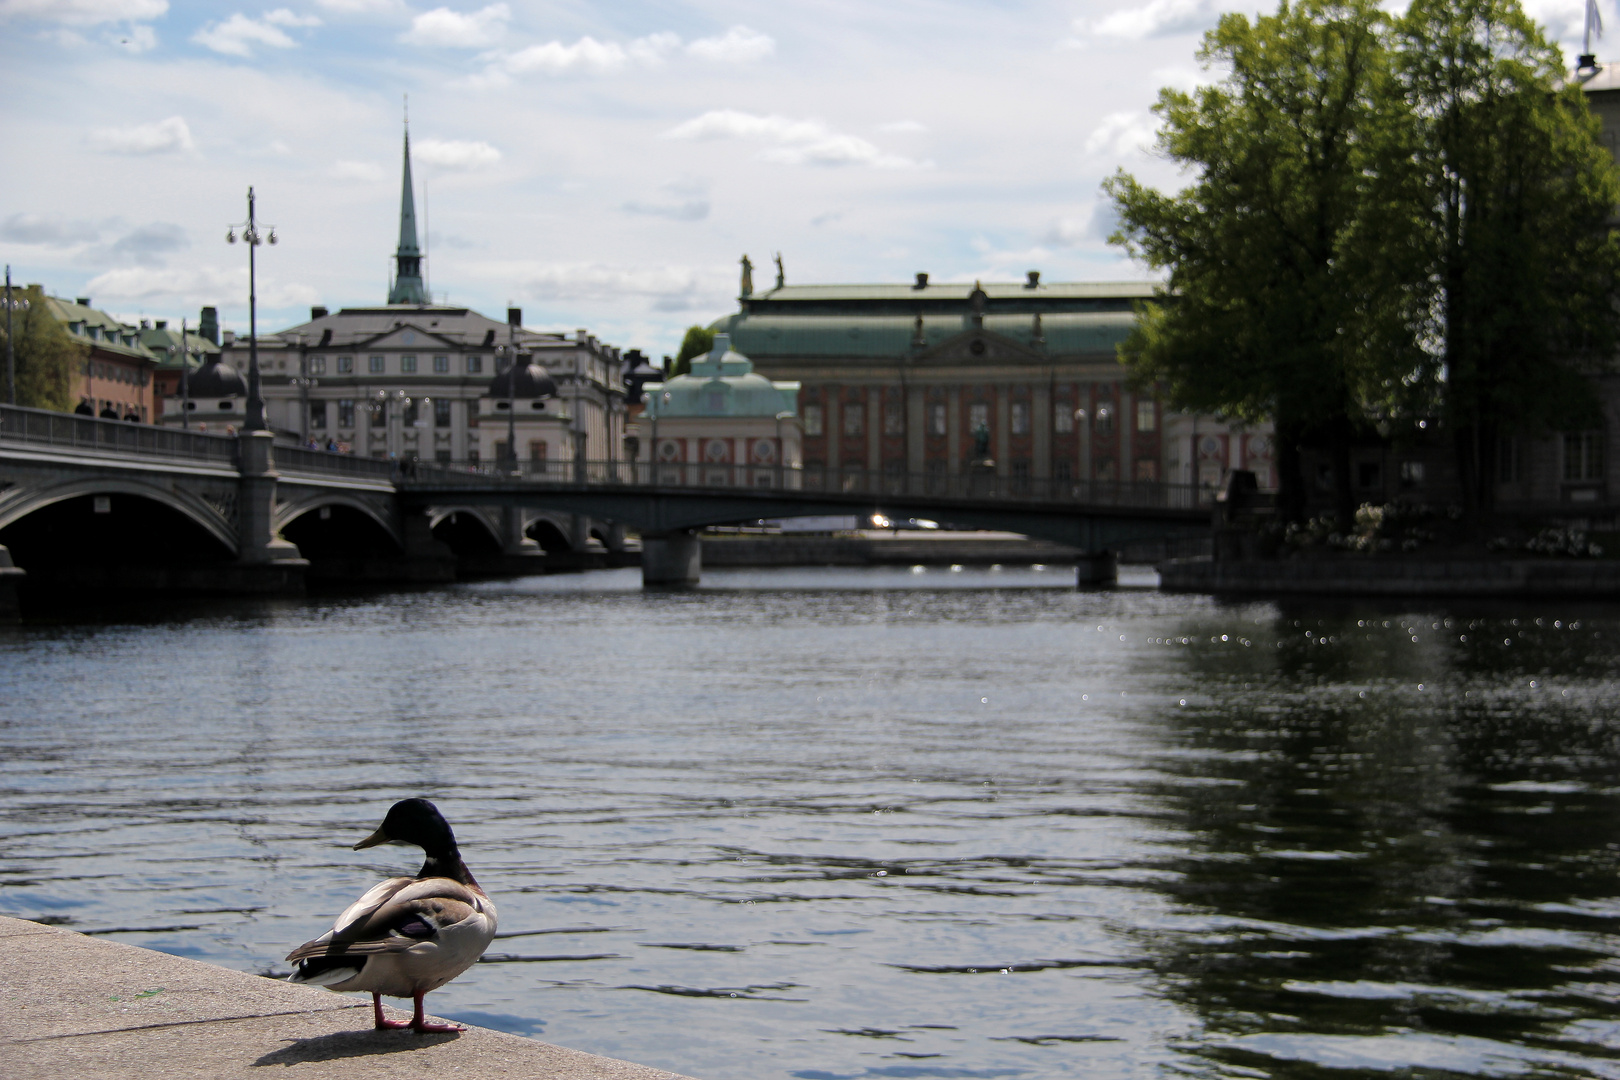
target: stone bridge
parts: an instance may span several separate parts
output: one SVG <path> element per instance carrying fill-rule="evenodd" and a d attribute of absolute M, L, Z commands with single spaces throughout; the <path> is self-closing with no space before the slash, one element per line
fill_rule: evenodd
<path fill-rule="evenodd" d="M 971 474 L 959 477 L 764 470 L 706 470 L 702 475 L 610 462 L 498 470 L 474 465 L 410 465 L 275 445 L 270 433 L 204 434 L 0 405 L 0 583 L 12 611 L 19 582 L 34 596 L 63 591 L 117 596 L 130 589 L 274 594 L 300 591 L 307 577 L 351 581 L 448 581 L 461 574 L 537 572 L 545 552 L 582 551 L 594 536 L 611 551 L 623 551 L 626 529 L 642 535 L 644 578 L 649 584 L 695 582 L 701 558 L 697 532 L 705 526 L 800 516 L 882 513 L 924 516 L 958 527 L 1007 529 L 1099 553 L 1128 540 L 1195 534 L 1208 529 L 1208 513 L 1190 491 L 1167 485 L 1082 485 Z"/>

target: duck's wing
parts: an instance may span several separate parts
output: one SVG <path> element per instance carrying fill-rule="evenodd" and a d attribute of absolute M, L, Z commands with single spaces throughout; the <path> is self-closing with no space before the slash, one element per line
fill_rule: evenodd
<path fill-rule="evenodd" d="M 380 953 L 403 952 L 420 943 L 437 939 L 441 930 L 471 920 L 488 922 L 493 930 L 493 906 L 480 893 L 449 878 L 392 879 L 373 888 L 341 916 L 333 930 L 295 949 L 286 959 L 296 962 L 312 958 L 361 957 Z"/>

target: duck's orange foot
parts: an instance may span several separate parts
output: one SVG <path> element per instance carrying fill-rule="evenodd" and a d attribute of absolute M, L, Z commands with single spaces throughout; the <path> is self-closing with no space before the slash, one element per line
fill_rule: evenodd
<path fill-rule="evenodd" d="M 390 1020 L 384 1017 L 380 1000 L 380 994 L 373 993 L 374 1013 L 374 1025 L 376 1029 L 381 1030 L 406 1028 L 411 1026 L 411 1022 Z"/>
<path fill-rule="evenodd" d="M 420 1033 L 459 1033 L 466 1030 L 464 1026 L 455 1023 L 443 1024 L 431 1022 L 426 1019 L 424 1014 L 423 993 L 419 993 L 415 995 L 415 1007 L 413 1019 L 409 1026 L 414 1030 Z"/>

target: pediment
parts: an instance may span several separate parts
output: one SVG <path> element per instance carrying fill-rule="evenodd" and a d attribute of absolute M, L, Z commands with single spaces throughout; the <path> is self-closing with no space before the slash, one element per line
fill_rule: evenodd
<path fill-rule="evenodd" d="M 946 365 L 976 365 L 988 363 L 1011 363 L 1045 360 L 1044 354 L 1018 341 L 982 328 L 971 328 L 914 354 L 914 363 Z"/>
<path fill-rule="evenodd" d="M 448 338 L 412 325 L 407 324 L 400 327 L 393 328 L 359 345 L 358 348 L 395 350 L 408 352 L 412 350 L 426 351 L 437 350 L 446 350 L 456 347 Z"/>

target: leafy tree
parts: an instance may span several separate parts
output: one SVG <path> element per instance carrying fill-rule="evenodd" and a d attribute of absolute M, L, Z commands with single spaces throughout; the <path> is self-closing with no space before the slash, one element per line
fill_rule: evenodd
<path fill-rule="evenodd" d="M 73 382 L 89 351 L 75 342 L 50 312 L 42 288 L 19 289 L 14 286 L 12 319 L 17 405 L 61 411 L 69 411 L 74 403 Z M 0 307 L 0 367 L 3 363 L 5 343 L 5 313 Z M 0 369 L 0 394 L 4 393 L 4 371 Z"/>
<path fill-rule="evenodd" d="M 1416 277 L 1412 337 L 1428 344 L 1423 384 L 1436 387 L 1439 412 L 1453 443 L 1467 511 L 1488 512 L 1494 503 L 1496 442 L 1517 432 L 1597 427 L 1601 421 L 1589 374 L 1606 366 L 1620 338 L 1620 247 L 1609 221 L 1620 198 L 1620 172 L 1603 146 L 1579 84 L 1565 78 L 1562 55 L 1513 0 L 1415 0 L 1393 29 L 1394 73 L 1413 120 L 1408 155 L 1420 187 L 1424 272 Z"/>
<path fill-rule="evenodd" d="M 714 331 L 698 325 L 693 325 L 687 329 L 669 377 L 689 373 L 692 359 L 706 353 L 712 349 L 715 335 Z"/>
<path fill-rule="evenodd" d="M 1381 13 L 1370 0 L 1285 0 L 1275 15 L 1255 19 L 1228 13 L 1206 36 L 1198 58 L 1208 67 L 1224 67 L 1225 78 L 1192 94 L 1163 89 L 1154 111 L 1163 119 L 1158 149 L 1193 174 L 1192 184 L 1174 195 L 1150 189 L 1122 170 L 1104 184 L 1122 223 L 1111 239 L 1154 268 L 1168 271 L 1168 283 L 1158 301 L 1140 306 L 1136 328 L 1119 349 L 1136 385 L 1158 385 L 1174 406 L 1227 414 L 1245 421 L 1274 421 L 1282 507 L 1291 517 L 1302 513 L 1304 498 L 1298 450 L 1310 440 L 1330 449 L 1340 521 L 1349 521 L 1353 508 L 1348 451 L 1365 414 L 1364 399 L 1407 360 L 1389 346 L 1388 311 L 1400 304 L 1376 292 L 1384 278 L 1367 272 L 1369 155 L 1384 112 L 1379 91 L 1386 80 L 1388 54 L 1380 39 Z"/>

